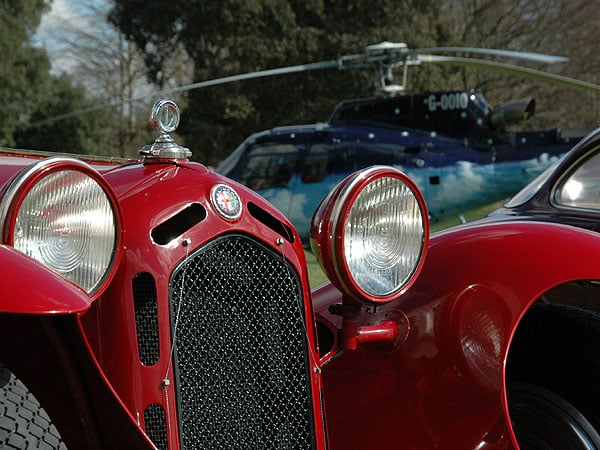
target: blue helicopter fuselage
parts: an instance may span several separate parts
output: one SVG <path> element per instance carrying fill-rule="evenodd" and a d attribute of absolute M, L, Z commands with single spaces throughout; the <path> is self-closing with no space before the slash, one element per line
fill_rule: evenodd
<path fill-rule="evenodd" d="M 254 189 L 288 216 L 299 232 L 303 241 L 307 241 L 311 218 L 320 201 L 337 183 L 356 170 L 373 165 L 388 165 L 398 168 L 413 179 L 424 195 L 432 221 L 451 214 L 459 214 L 474 207 L 511 196 L 572 146 L 579 138 L 564 137 L 560 129 L 518 133 L 491 129 L 477 118 L 488 116 L 493 113 L 478 91 L 457 91 L 451 94 L 455 99 L 451 109 L 447 99 L 443 108 L 439 103 L 442 93 L 419 94 L 418 98 L 411 99 L 411 114 L 418 114 L 420 128 L 404 126 L 408 119 L 399 120 L 402 103 L 391 99 L 371 99 L 344 102 L 337 107 L 328 123 L 298 126 L 279 127 L 250 136 L 219 166 L 218 171 Z M 470 93 L 469 102 L 458 94 Z"/>

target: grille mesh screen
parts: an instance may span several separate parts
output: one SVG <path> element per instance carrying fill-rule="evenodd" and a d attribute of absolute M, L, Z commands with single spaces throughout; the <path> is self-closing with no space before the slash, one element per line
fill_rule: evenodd
<path fill-rule="evenodd" d="M 151 274 L 143 272 L 135 275 L 132 282 L 138 343 L 138 349 L 140 361 L 146 366 L 150 366 L 154 364 L 158 361 L 160 355 L 159 348 L 159 332 L 158 321 L 157 298 L 155 281 Z"/>
<path fill-rule="evenodd" d="M 144 412 L 144 423 L 146 432 L 155 445 L 160 450 L 168 450 L 166 427 L 165 413 L 161 405 L 153 403 L 146 408 Z"/>
<path fill-rule="evenodd" d="M 178 386 L 178 403 L 180 419 L 180 435 L 182 448 L 285 449 L 307 449 L 315 447 L 307 346 L 300 286 L 296 273 L 281 256 L 248 237 L 240 235 L 227 235 L 212 242 L 194 253 L 174 273 L 171 283 L 172 323 L 175 345 L 175 367 Z"/>

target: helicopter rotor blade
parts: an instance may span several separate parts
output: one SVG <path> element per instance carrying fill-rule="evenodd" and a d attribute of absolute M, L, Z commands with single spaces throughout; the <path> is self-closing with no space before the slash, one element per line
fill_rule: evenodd
<path fill-rule="evenodd" d="M 341 68 L 341 59 L 311 63 L 272 69 L 241 74 L 218 78 L 161 90 L 138 96 L 134 98 L 125 99 L 98 105 L 70 112 L 30 123 L 29 126 L 34 126 L 46 124 L 76 116 L 81 114 L 90 113 L 141 101 L 150 97 L 159 97 L 176 93 L 234 82 L 257 78 L 309 71 L 336 68 Z"/>
<path fill-rule="evenodd" d="M 556 74 L 506 63 L 472 58 L 431 55 L 418 55 L 418 60 L 423 63 L 429 63 L 455 65 L 469 66 L 487 69 L 519 76 L 572 88 L 583 90 L 600 91 L 600 85 Z"/>
<path fill-rule="evenodd" d="M 570 59 L 567 57 L 543 54 L 532 52 L 513 51 L 497 49 L 491 49 L 472 47 L 433 47 L 429 48 L 421 48 L 412 50 L 413 54 L 432 53 L 458 53 L 462 52 L 495 56 L 513 58 L 525 60 L 533 62 L 548 64 L 561 63 L 567 62 Z"/>
<path fill-rule="evenodd" d="M 157 97 L 244 80 L 317 70 L 333 69 L 380 68 L 391 68 L 429 63 L 458 65 L 479 67 L 526 77 L 562 85 L 567 87 L 598 91 L 600 86 L 587 82 L 545 72 L 500 62 L 464 57 L 444 56 L 418 53 L 427 50 L 434 52 L 469 52 L 524 59 L 544 63 L 565 62 L 568 58 L 535 53 L 464 47 L 434 47 L 427 49 L 408 49 L 404 43 L 384 42 L 367 47 L 366 53 L 347 55 L 337 59 L 265 70 L 223 77 L 156 91 L 136 97 L 93 106 L 33 122 L 27 125 L 28 127 L 46 124 L 84 114 L 142 101 L 150 97 Z"/>
<path fill-rule="evenodd" d="M 29 127 L 46 124 L 76 116 L 82 114 L 94 112 L 140 101 L 150 97 L 156 97 L 224 84 L 238 81 L 242 81 L 257 78 L 274 76 L 295 73 L 318 70 L 322 70 L 335 68 L 339 69 L 370 68 L 383 58 L 379 55 L 357 54 L 343 56 L 337 59 L 297 65 L 228 76 L 161 90 L 138 96 L 134 98 L 120 100 L 103 104 L 97 105 L 48 118 L 28 124 Z M 390 58 L 386 56 L 386 62 Z"/>

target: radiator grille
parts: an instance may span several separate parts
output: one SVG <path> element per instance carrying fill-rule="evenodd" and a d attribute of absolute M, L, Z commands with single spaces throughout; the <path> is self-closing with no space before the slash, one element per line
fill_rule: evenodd
<path fill-rule="evenodd" d="M 172 327 L 175 343 L 174 364 L 178 386 L 178 409 L 180 417 L 180 436 L 182 448 L 283 449 L 308 449 L 314 447 L 314 436 L 307 343 L 300 285 L 297 275 L 290 264 L 277 253 L 248 237 L 235 234 L 222 237 L 199 249 L 177 268 L 171 282 Z"/>

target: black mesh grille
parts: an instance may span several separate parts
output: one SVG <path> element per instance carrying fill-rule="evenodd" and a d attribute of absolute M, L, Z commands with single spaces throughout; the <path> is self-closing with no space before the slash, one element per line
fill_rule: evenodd
<path fill-rule="evenodd" d="M 154 279 L 151 274 L 143 272 L 135 275 L 132 281 L 137 334 L 138 342 L 138 351 L 140 360 L 144 365 L 149 366 L 155 364 L 159 358 L 159 338 L 156 288 Z"/>
<path fill-rule="evenodd" d="M 197 251 L 175 271 L 171 284 L 172 318 L 175 346 L 175 367 L 178 386 L 178 401 L 180 420 L 180 435 L 182 448 L 275 449 L 307 449 L 315 447 L 307 346 L 300 285 L 295 271 L 281 256 L 246 236 L 228 235 L 214 241 Z"/>
<path fill-rule="evenodd" d="M 160 404 L 151 404 L 144 410 L 144 422 L 146 433 L 148 436 L 159 450 L 168 450 L 166 428 L 165 414 L 164 410 Z"/>

